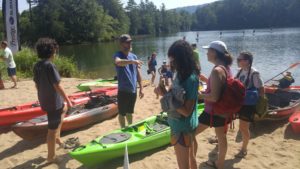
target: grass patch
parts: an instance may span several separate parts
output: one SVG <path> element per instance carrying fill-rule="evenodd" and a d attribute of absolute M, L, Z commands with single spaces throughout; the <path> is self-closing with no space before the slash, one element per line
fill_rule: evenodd
<path fill-rule="evenodd" d="M 33 76 L 33 68 L 36 62 L 40 61 L 39 60 L 35 51 L 29 48 L 25 47 L 20 51 L 18 52 L 14 55 L 14 59 L 16 63 L 17 74 L 18 78 L 32 78 Z M 72 58 L 60 55 L 54 59 L 54 63 L 56 66 L 59 72 L 62 77 L 79 77 L 83 76 L 83 73 L 79 72 L 77 68 L 77 65 Z M 2 74 L 2 78 L 4 79 L 8 79 L 6 71 L 6 67 L 4 62 L 0 62 L 0 70 Z"/>

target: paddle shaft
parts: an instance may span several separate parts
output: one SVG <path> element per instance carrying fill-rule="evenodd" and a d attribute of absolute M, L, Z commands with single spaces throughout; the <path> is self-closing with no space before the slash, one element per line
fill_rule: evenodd
<path fill-rule="evenodd" d="M 290 67 L 283 71 L 278 74 L 270 79 L 264 82 L 265 83 L 267 83 L 280 75 L 285 72 L 289 70 L 290 69 L 291 69 L 300 64 L 300 62 L 294 64 L 293 63 Z"/>

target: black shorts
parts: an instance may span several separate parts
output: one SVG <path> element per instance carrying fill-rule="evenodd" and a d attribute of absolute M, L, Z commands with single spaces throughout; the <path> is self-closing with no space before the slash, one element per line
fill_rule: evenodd
<path fill-rule="evenodd" d="M 8 76 L 12 77 L 10 76 L 15 76 L 16 74 L 16 68 L 7 68 L 7 69 Z"/>
<path fill-rule="evenodd" d="M 134 113 L 134 109 L 137 96 L 137 94 L 136 93 L 132 93 L 123 91 L 118 91 L 118 95 L 117 97 L 118 101 L 118 105 L 119 113 L 120 115 L 125 116 L 127 114 L 132 114 Z"/>
<path fill-rule="evenodd" d="M 244 105 L 238 113 L 238 118 L 241 120 L 249 122 L 253 122 L 254 120 L 254 116 L 256 112 L 256 105 Z"/>
<path fill-rule="evenodd" d="M 198 118 L 199 123 L 209 126 L 216 127 L 221 127 L 225 126 L 226 122 L 226 118 L 219 116 L 216 115 L 210 116 L 212 115 L 206 112 L 203 112 Z M 228 119 L 227 124 L 231 122 Z M 212 116 L 212 125 L 211 122 L 211 118 Z"/>
<path fill-rule="evenodd" d="M 61 122 L 61 116 L 63 112 L 63 108 L 59 109 L 55 111 L 49 111 L 47 112 L 48 122 L 48 129 L 53 130 L 57 129 L 59 125 Z"/>

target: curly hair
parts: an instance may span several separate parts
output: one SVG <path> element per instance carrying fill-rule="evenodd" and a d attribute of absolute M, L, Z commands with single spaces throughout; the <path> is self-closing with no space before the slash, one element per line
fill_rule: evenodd
<path fill-rule="evenodd" d="M 54 55 L 56 51 L 57 49 L 58 51 L 58 46 L 57 42 L 53 39 L 49 38 L 42 38 L 38 39 L 38 40 L 35 45 L 36 50 L 39 58 L 43 59 L 47 59 Z"/>
<path fill-rule="evenodd" d="M 177 40 L 179 41 L 175 41 L 171 46 L 168 51 L 168 57 L 172 57 L 174 59 L 173 64 L 173 65 L 179 76 L 178 77 L 180 81 L 181 82 L 185 81 L 192 73 L 196 73 L 198 76 L 200 73 L 200 71 L 197 65 L 193 56 L 193 50 L 190 44 L 187 42 L 183 40 Z"/>

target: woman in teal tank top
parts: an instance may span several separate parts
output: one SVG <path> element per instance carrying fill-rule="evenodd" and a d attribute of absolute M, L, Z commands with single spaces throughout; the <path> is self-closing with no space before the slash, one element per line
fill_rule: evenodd
<path fill-rule="evenodd" d="M 185 96 L 183 104 L 176 109 L 176 113 L 179 116 L 173 117 L 169 116 L 168 120 L 171 130 L 171 143 L 174 147 L 179 169 L 196 169 L 197 165 L 194 151 L 196 147 L 195 131 L 198 125 L 197 111 L 196 106 L 197 106 L 199 81 L 198 78 L 200 72 L 198 67 L 193 57 L 193 51 L 189 43 L 182 40 L 178 40 L 172 44 L 168 51 L 168 55 L 171 66 L 176 70 L 176 76 L 171 88 L 179 87 L 185 90 Z M 164 92 L 160 92 L 160 95 L 164 95 Z M 161 91 L 159 87 L 155 90 Z"/>

